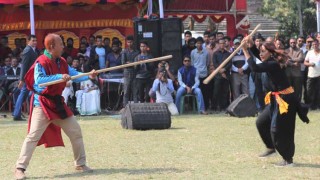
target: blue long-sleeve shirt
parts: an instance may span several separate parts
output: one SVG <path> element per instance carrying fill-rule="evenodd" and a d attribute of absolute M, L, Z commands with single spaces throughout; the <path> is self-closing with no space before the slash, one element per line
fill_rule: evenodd
<path fill-rule="evenodd" d="M 40 93 L 44 92 L 42 91 L 47 87 L 40 87 L 39 84 L 40 84 L 53 81 L 62 79 L 62 74 L 47 75 L 45 70 L 44 67 L 42 67 L 40 63 L 38 63 L 35 65 L 34 74 L 34 86 L 33 86 L 36 92 Z M 69 75 L 72 76 L 78 75 L 79 74 L 83 74 L 68 66 Z M 39 97 L 38 93 L 34 95 L 34 100 L 33 105 L 36 106 L 40 106 Z M 88 76 L 84 76 L 73 80 L 73 82 L 78 82 L 88 80 L 89 78 Z"/>

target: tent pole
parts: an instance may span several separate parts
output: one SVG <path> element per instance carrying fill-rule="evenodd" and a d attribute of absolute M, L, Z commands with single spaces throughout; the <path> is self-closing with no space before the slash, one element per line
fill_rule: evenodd
<path fill-rule="evenodd" d="M 163 0 L 159 0 L 159 10 L 160 18 L 164 18 L 164 14 L 163 5 Z"/>
<path fill-rule="evenodd" d="M 33 0 L 29 0 L 30 15 L 30 26 L 31 34 L 34 35 L 35 35 L 35 29 L 34 14 L 34 4 Z"/>

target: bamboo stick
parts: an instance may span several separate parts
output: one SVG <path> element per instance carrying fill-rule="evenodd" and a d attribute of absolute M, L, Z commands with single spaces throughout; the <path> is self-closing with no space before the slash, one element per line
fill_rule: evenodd
<path fill-rule="evenodd" d="M 208 84 L 221 69 L 230 61 L 237 52 L 241 49 L 244 44 L 243 41 L 236 50 L 234 50 L 232 54 L 217 67 L 203 82 L 204 84 Z M 262 24 L 258 24 L 255 28 L 248 36 L 253 36 L 261 25 Z"/>
<path fill-rule="evenodd" d="M 164 56 L 156 58 L 149 59 L 141 61 L 125 64 L 113 67 L 102 69 L 95 71 L 98 73 L 107 72 L 109 71 L 121 69 L 138 65 L 148 63 L 155 62 L 159 61 L 172 59 L 172 55 L 166 55 L 168 56 Z M 39 84 L 40 87 L 43 87 L 59 83 L 66 82 L 62 79 L 58 79 L 60 80 L 57 80 L 45 83 Z M 86 73 L 84 73 L 74 76 L 71 77 L 71 80 L 73 80 L 81 77 L 90 75 L 92 73 L 90 72 Z"/>

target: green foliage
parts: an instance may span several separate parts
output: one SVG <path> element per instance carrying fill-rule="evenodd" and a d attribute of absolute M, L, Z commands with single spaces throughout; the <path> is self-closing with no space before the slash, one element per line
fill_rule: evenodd
<path fill-rule="evenodd" d="M 298 10 L 299 0 L 262 0 L 262 6 L 260 9 L 261 14 L 267 17 L 277 20 L 281 24 L 279 28 L 280 34 L 286 37 L 293 37 L 299 35 L 299 15 Z M 306 35 L 316 31 L 316 7 L 313 0 L 308 1 L 306 0 L 301 0 L 302 21 L 303 27 L 303 31 L 304 35 Z"/>

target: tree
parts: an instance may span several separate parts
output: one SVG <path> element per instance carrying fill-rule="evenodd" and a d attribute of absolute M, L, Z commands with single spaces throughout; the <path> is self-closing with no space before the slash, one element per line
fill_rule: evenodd
<path fill-rule="evenodd" d="M 288 38 L 300 35 L 307 35 L 313 32 L 316 32 L 316 26 L 313 25 L 316 24 L 316 12 L 315 5 L 313 0 L 262 0 L 262 6 L 260 10 L 261 14 L 265 16 L 279 21 L 280 25 L 279 30 L 280 34 Z"/>

